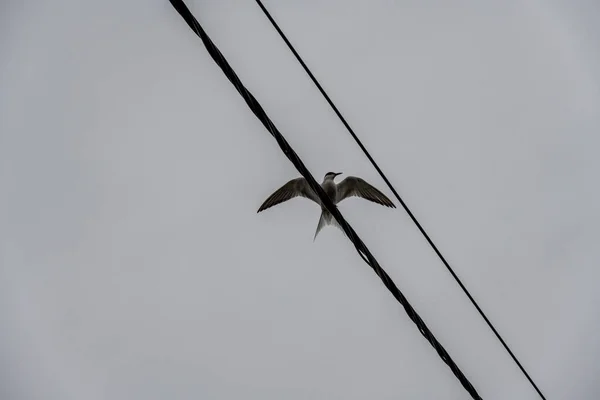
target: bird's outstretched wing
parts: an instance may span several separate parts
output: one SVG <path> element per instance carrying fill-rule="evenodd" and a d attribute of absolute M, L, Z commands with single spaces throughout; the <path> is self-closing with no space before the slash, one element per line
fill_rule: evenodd
<path fill-rule="evenodd" d="M 312 200 L 318 204 L 320 204 L 318 196 L 313 192 L 305 178 L 300 178 L 291 180 L 284 185 L 267 198 L 263 204 L 260 207 L 257 212 L 260 212 L 273 206 L 298 196 L 301 196 Z"/>
<path fill-rule="evenodd" d="M 392 201 L 388 198 L 380 191 L 362 179 L 354 176 L 350 176 L 339 182 L 337 189 L 337 201 L 338 203 L 346 198 L 353 196 L 361 197 L 368 200 L 387 207 L 396 208 Z"/>

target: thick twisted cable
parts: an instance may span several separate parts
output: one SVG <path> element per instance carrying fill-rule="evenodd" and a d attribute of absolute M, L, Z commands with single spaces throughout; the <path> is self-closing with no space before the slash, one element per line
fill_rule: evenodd
<path fill-rule="evenodd" d="M 383 282 L 386 287 L 404 308 L 409 317 L 417 326 L 422 335 L 426 338 L 435 349 L 440 357 L 449 367 L 473 399 L 482 399 L 469 381 L 426 325 L 388 275 L 379 264 L 353 229 L 345 220 L 337 208 L 331 201 L 283 136 L 270 120 L 261 106 L 254 97 L 244 86 L 224 57 L 205 32 L 184 3 L 180 0 L 170 0 L 171 3 L 195 33 L 200 37 L 209 53 L 236 89 L 242 96 L 252 111 L 276 140 L 284 153 L 310 185 L 325 206 L 335 218 L 355 247 L 361 257 L 375 272 Z"/>
<path fill-rule="evenodd" d="M 347 122 L 316 78 L 292 45 L 269 12 L 263 4 L 261 0 L 255 0 L 259 6 L 303 68 L 346 128 L 387 185 L 434 251 L 473 305 L 521 371 L 532 386 L 543 400 L 546 400 L 546 398 L 504 340 L 457 275 L 414 215 L 395 189 L 353 130 Z"/>

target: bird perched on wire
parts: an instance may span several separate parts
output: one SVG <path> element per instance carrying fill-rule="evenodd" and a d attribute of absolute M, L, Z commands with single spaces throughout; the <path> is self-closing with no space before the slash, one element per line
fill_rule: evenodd
<path fill-rule="evenodd" d="M 334 181 L 335 177 L 342 173 L 328 172 L 325 176 L 321 186 L 332 202 L 336 204 L 349 197 L 355 196 L 360 197 L 387 207 L 395 208 L 393 202 L 389 199 L 380 191 L 362 179 L 354 176 L 349 176 L 343 180 L 338 185 Z M 313 240 L 315 240 L 318 234 L 323 227 L 327 225 L 334 225 L 341 229 L 337 222 L 330 212 L 322 205 L 318 196 L 310 187 L 305 178 L 302 177 L 291 180 L 284 185 L 267 198 L 264 203 L 260 206 L 257 212 L 260 212 L 278 204 L 299 196 L 312 200 L 320 206 L 322 211 Z"/>

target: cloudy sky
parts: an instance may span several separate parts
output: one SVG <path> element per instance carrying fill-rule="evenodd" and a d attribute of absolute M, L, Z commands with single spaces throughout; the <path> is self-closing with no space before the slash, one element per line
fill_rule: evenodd
<path fill-rule="evenodd" d="M 313 244 L 319 209 L 307 200 L 296 199 L 258 215 L 255 210 L 270 193 L 298 174 L 167 0 L 41 1 L 4 0 L 0 6 L 0 396 L 5 399 L 466 399 L 466 392 L 351 245 L 335 228 L 324 229 Z M 598 186 L 600 131 L 600 7 L 596 1 L 474 1 L 373 0 L 265 1 L 267 6 L 420 221 L 549 399 L 597 399 L 600 395 L 600 318 L 599 261 L 600 190 Z M 361 176 L 390 195 L 387 188 L 252 0 L 187 0 L 187 4 L 318 180 L 329 170 Z M 537 399 L 536 394 L 466 298 L 402 209 L 391 210 L 355 198 L 340 204 L 342 212 L 485 399 Z"/>

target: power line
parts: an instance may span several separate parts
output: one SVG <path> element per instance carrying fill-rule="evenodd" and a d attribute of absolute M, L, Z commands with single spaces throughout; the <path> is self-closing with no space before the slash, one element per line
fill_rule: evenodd
<path fill-rule="evenodd" d="M 541 391 L 511 350 L 467 289 L 427 233 L 380 168 L 340 112 L 298 53 L 260 0 L 255 0 L 263 12 L 289 48 L 338 117 L 382 178 L 415 224 L 421 233 L 437 255 L 474 306 L 517 365 L 533 387 L 542 399 L 546 400 Z"/>
<path fill-rule="evenodd" d="M 262 107 L 256 99 L 244 86 L 222 54 L 211 40 L 183 2 L 179 0 L 169 0 L 190 27 L 201 39 L 210 55 L 243 98 L 252 111 L 278 143 L 282 151 L 304 177 L 328 210 L 334 217 L 353 244 L 361 257 L 375 272 L 380 278 L 386 287 L 396 299 L 404 308 L 409 317 L 417 326 L 422 335 L 426 338 L 435 349 L 440 357 L 449 367 L 473 399 L 482 400 L 473 386 L 452 359 L 445 349 L 438 341 L 389 276 L 383 269 L 353 229 L 345 220 L 339 211 L 310 173 L 304 164 L 269 118 Z"/>

